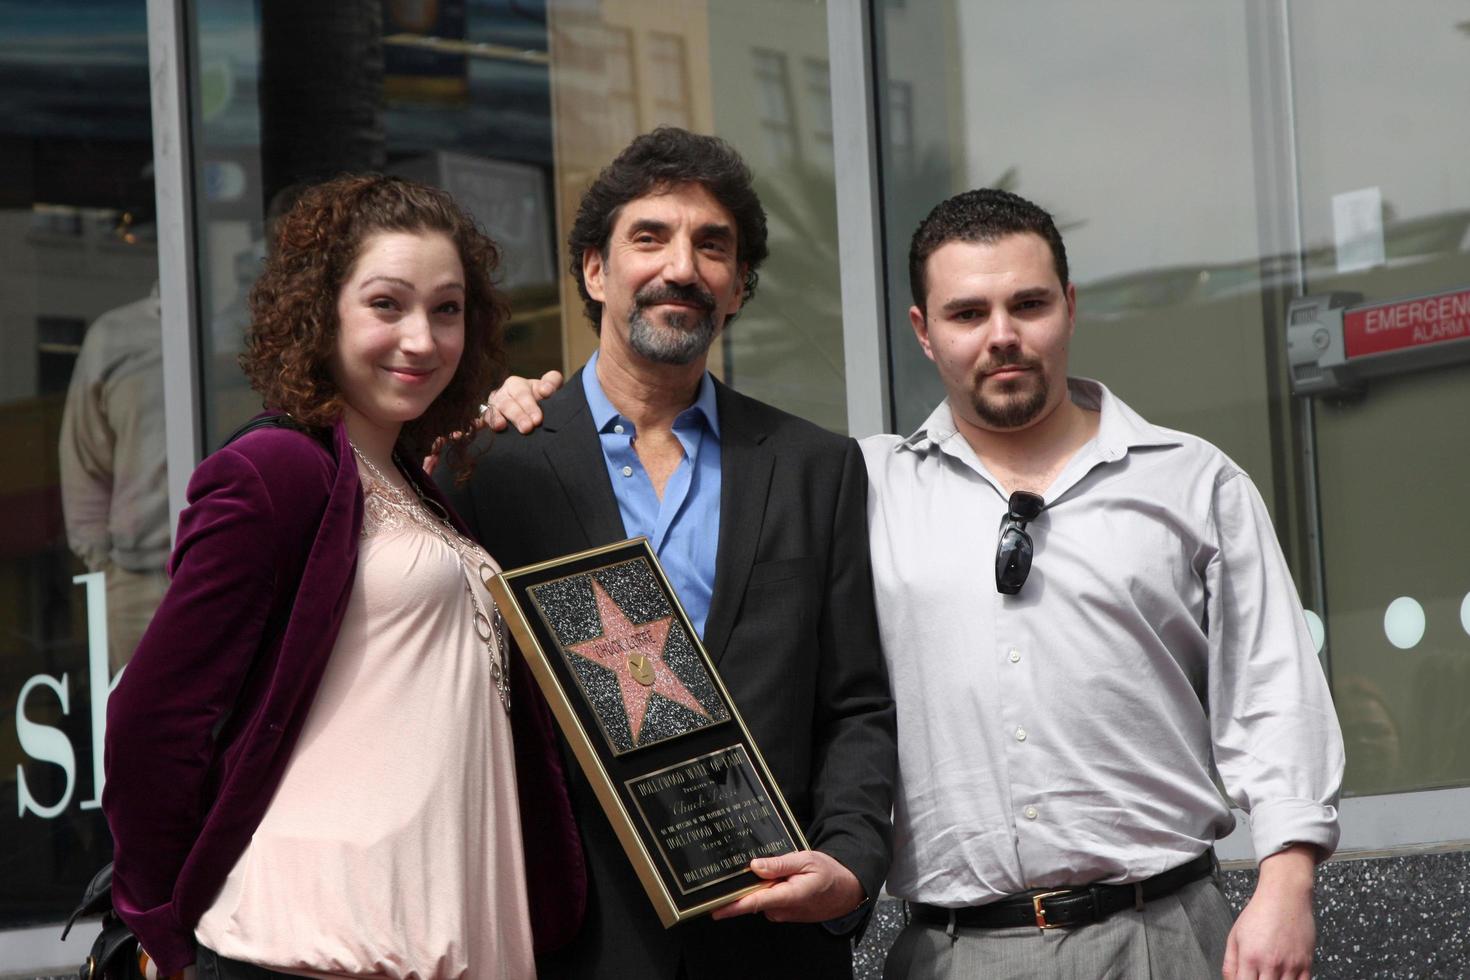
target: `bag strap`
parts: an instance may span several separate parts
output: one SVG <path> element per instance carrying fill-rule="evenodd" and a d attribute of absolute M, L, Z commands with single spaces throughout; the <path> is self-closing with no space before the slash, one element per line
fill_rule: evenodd
<path fill-rule="evenodd" d="M 61 938 L 63 942 L 77 919 L 101 914 L 112 909 L 111 890 L 113 871 L 113 862 L 108 862 L 93 877 L 86 887 L 81 902 L 66 921 Z"/>

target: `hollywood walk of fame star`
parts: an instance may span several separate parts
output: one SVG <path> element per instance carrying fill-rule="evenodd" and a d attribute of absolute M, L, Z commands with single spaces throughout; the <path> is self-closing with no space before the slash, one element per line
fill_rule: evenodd
<path fill-rule="evenodd" d="M 647 713 L 650 694 L 656 693 L 706 718 L 708 714 L 684 684 L 672 671 L 664 660 L 664 646 L 674 617 L 668 615 L 644 624 L 634 624 L 594 578 L 592 583 L 603 634 L 597 638 L 566 646 L 567 651 L 613 672 L 617 677 L 635 746 Z"/>

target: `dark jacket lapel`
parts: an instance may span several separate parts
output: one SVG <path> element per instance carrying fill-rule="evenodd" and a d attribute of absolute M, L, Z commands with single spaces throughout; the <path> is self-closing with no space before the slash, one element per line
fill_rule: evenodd
<path fill-rule="evenodd" d="M 721 512 L 713 598 L 705 630 L 704 645 L 717 665 L 722 657 L 754 563 L 766 509 L 775 456 L 763 445 L 767 433 L 750 409 L 748 399 L 716 381 L 717 401 L 721 431 Z"/>
<path fill-rule="evenodd" d="M 581 369 L 570 378 L 559 392 L 543 403 L 542 435 L 537 440 L 568 497 L 573 515 L 583 530 L 589 548 L 626 538 L 620 511 L 610 483 L 600 442 L 586 399 Z"/>

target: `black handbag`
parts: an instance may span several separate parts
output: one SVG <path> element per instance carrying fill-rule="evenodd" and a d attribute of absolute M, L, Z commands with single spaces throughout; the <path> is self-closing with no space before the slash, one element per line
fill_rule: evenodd
<path fill-rule="evenodd" d="M 139 968 L 138 941 L 130 929 L 117 915 L 113 908 L 111 890 L 113 865 L 109 862 L 94 876 L 85 889 L 82 901 L 67 920 L 61 937 L 64 941 L 78 918 L 102 915 L 101 931 L 93 943 L 89 955 L 78 971 L 78 980 L 144 980 Z"/>

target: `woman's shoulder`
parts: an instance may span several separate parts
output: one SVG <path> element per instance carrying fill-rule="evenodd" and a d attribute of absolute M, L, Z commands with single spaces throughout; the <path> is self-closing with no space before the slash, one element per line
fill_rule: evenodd
<path fill-rule="evenodd" d="M 195 482 L 212 482 L 212 478 L 224 478 L 234 483 L 243 479 L 255 484 L 275 502 L 309 506 L 312 502 L 323 503 L 332 490 L 338 468 L 337 456 L 331 449 L 333 434 L 329 429 L 321 434 L 295 426 L 281 425 L 261 425 L 236 436 L 204 460 L 195 471 Z"/>

